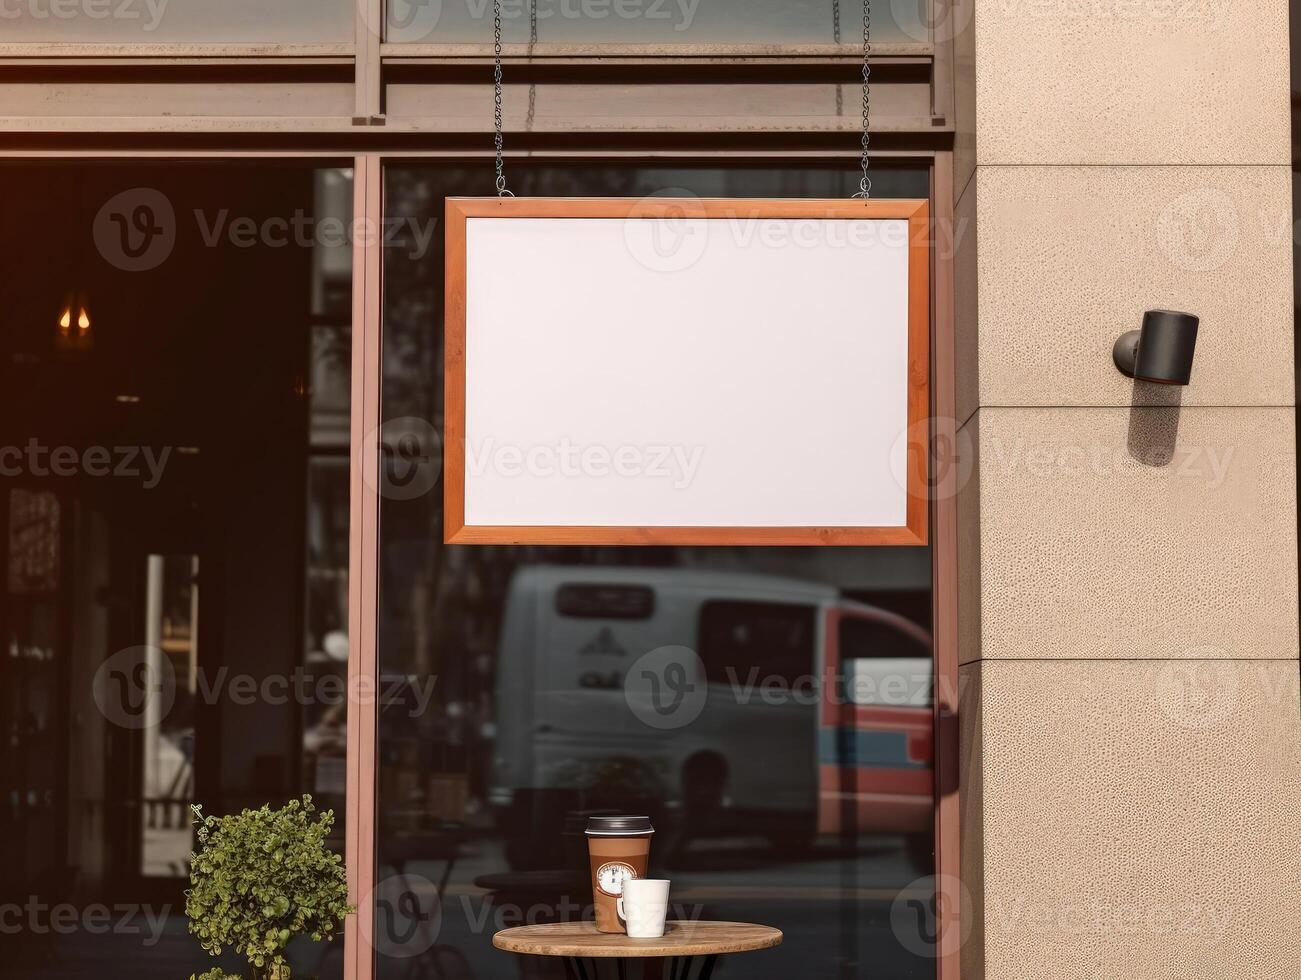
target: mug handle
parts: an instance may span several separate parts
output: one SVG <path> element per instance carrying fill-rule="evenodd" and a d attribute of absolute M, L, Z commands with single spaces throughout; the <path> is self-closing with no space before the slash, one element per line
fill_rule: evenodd
<path fill-rule="evenodd" d="M 619 920 L 622 921 L 626 924 L 626 919 L 624 899 L 621 894 L 616 900 L 616 914 Z"/>

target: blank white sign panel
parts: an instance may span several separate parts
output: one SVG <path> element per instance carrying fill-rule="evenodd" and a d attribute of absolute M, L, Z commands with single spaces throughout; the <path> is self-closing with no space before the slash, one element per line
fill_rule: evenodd
<path fill-rule="evenodd" d="M 464 525 L 533 527 L 903 527 L 908 519 L 909 343 L 909 220 L 899 219 L 471 217 L 465 218 Z"/>

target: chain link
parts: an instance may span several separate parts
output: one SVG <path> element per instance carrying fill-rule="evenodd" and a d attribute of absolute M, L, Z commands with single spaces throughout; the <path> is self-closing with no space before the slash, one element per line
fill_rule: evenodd
<path fill-rule="evenodd" d="M 538 35 L 537 0 L 529 0 L 530 25 L 529 44 L 527 54 L 531 66 Z M 525 125 L 526 132 L 532 132 L 535 121 L 537 86 L 535 82 L 531 80 L 528 91 L 528 104 Z"/>
<path fill-rule="evenodd" d="M 502 83 L 502 51 L 501 0 L 493 0 L 494 60 L 494 136 L 495 158 L 495 186 L 498 197 L 515 196 L 507 189 L 504 171 L 503 146 Z"/>
<path fill-rule="evenodd" d="M 859 191 L 852 196 L 866 200 L 870 198 L 872 184 L 869 173 L 870 113 L 870 72 L 871 34 L 871 15 L 870 0 L 863 0 L 863 27 L 862 102 L 862 127 L 860 164 L 862 172 Z"/>

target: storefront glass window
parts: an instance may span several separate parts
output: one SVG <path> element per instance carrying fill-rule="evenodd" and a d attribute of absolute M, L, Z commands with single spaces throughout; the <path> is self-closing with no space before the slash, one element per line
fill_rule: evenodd
<path fill-rule="evenodd" d="M 509 43 L 626 44 L 736 45 L 808 45 L 861 42 L 863 3 L 834 0 L 502 0 L 502 38 Z M 492 41 L 492 0 L 387 0 L 387 40 L 402 43 L 483 43 Z M 873 38 L 879 42 L 926 42 L 932 40 L 923 12 L 927 0 L 871 0 Z"/>
<path fill-rule="evenodd" d="M 0 23 L 5 41 L 152 44 L 171 42 L 212 43 L 285 42 L 352 42 L 355 29 L 356 5 L 348 0 L 8 0 L 0 10 Z"/>
<path fill-rule="evenodd" d="M 347 633 L 351 170 L 323 166 L 130 165 L 7 165 L 7 205 L 0 215 L 0 240 L 9 265 L 0 285 L 0 545 L 5 586 L 0 605 L 0 975 L 40 980 L 74 976 L 176 980 L 218 965 L 187 932 L 184 897 L 193 842 L 191 804 L 220 815 L 311 793 L 338 816 L 333 845 L 343 850 Z M 290 950 L 296 975 L 342 976 L 342 948 L 299 941 Z"/>
<path fill-rule="evenodd" d="M 390 453 L 381 495 L 380 614 L 381 703 L 375 942 L 380 978 L 425 975 L 510 979 L 542 968 L 492 948 L 492 933 L 507 925 L 581 917 L 591 899 L 582 829 L 588 815 L 613 812 L 649 813 L 655 825 L 651 871 L 673 880 L 673 915 L 766 923 L 786 930 L 784 946 L 737 964 L 751 977 L 924 978 L 935 974 L 923 937 L 892 927 L 892 907 L 929 903 L 933 824 L 929 691 L 900 706 L 858 708 L 839 684 L 816 684 L 820 670 L 843 659 L 850 674 L 878 681 L 931 670 L 931 555 L 927 548 L 516 547 L 444 545 L 441 512 L 443 205 L 446 196 L 483 194 L 491 189 L 491 168 L 427 164 L 393 165 L 386 172 L 386 216 L 398 233 L 384 250 L 383 416 Z M 846 197 L 857 188 L 856 171 L 811 167 L 666 168 L 514 164 L 509 169 L 512 190 L 524 196 L 636 196 L 667 191 L 725 197 Z M 695 657 L 701 661 L 706 692 L 657 712 L 642 685 L 690 667 Z M 925 197 L 930 193 L 925 169 L 874 170 L 874 190 L 880 196 Z"/>

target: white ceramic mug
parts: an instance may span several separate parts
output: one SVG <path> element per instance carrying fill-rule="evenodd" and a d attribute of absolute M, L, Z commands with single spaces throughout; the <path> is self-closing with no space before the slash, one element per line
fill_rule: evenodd
<path fill-rule="evenodd" d="M 661 938 L 664 934 L 670 884 L 670 880 L 642 879 L 628 879 L 623 882 L 622 894 L 617 901 L 617 915 L 625 923 L 627 935 L 631 938 Z"/>

